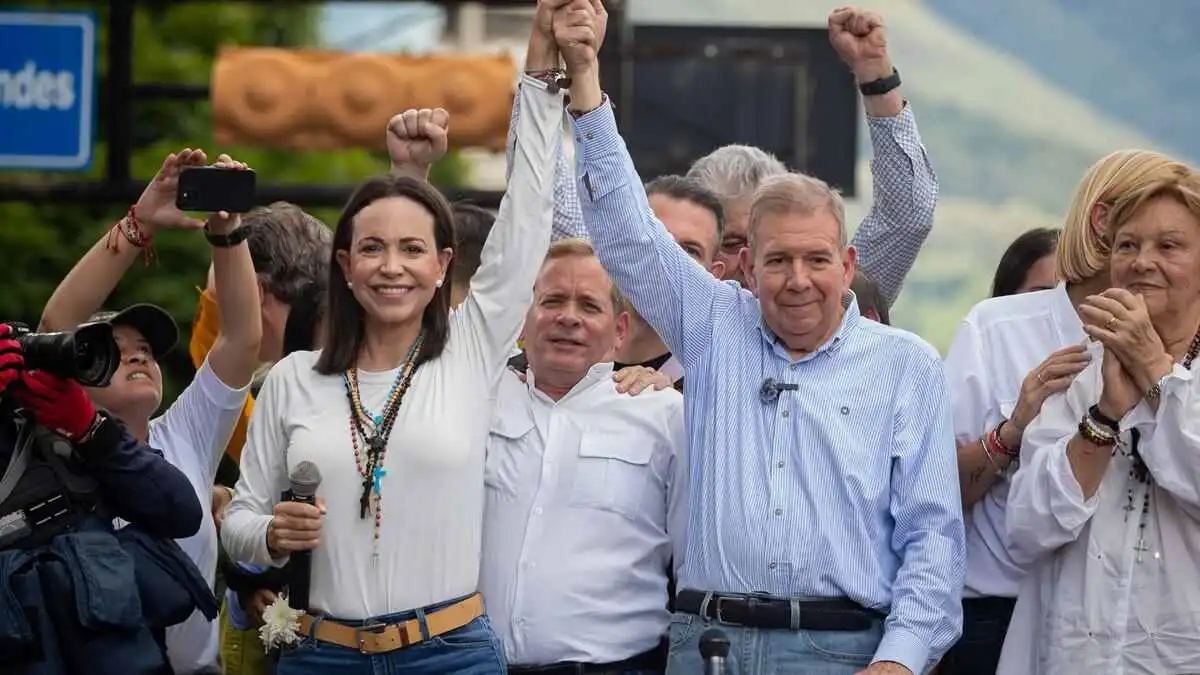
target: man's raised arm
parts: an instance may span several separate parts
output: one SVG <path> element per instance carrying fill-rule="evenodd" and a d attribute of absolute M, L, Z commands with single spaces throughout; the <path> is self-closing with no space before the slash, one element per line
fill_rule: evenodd
<path fill-rule="evenodd" d="M 687 367 L 702 355 L 711 342 L 713 314 L 736 303 L 739 287 L 721 283 L 689 257 L 676 243 L 650 209 L 641 180 L 617 128 L 612 107 L 601 89 L 594 45 L 574 39 L 571 28 L 579 22 L 606 20 L 600 0 L 575 0 L 555 14 L 554 34 L 572 80 L 569 105 L 575 130 L 577 189 L 587 229 L 602 265 L 639 312 Z"/>

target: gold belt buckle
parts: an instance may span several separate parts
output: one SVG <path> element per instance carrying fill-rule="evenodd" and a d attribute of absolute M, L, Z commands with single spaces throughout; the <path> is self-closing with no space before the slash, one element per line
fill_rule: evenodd
<path fill-rule="evenodd" d="M 358 650 L 363 654 L 369 653 L 366 649 L 366 634 L 373 634 L 377 635 L 382 633 L 389 625 L 385 623 L 374 623 L 361 626 L 355 628 L 355 633 Z"/>

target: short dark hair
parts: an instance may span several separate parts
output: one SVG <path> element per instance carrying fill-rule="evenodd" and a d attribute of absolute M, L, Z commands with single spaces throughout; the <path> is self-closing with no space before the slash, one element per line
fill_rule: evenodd
<path fill-rule="evenodd" d="M 718 240 L 723 236 L 725 225 L 725 213 L 718 195 L 694 179 L 678 175 L 665 175 L 654 179 L 645 185 L 646 196 L 661 195 L 690 202 L 711 212 L 716 219 Z"/>
<path fill-rule="evenodd" d="M 454 221 L 456 242 L 454 247 L 455 253 L 452 263 L 451 277 L 454 282 L 461 284 L 468 283 L 481 264 L 481 253 L 495 221 L 495 216 L 489 211 L 473 204 L 459 202 L 452 206 Z"/>
<path fill-rule="evenodd" d="M 851 289 L 855 294 L 861 314 L 873 318 L 884 325 L 890 325 L 889 308 L 888 303 L 878 284 L 860 270 L 856 270 L 851 285 Z"/>
<path fill-rule="evenodd" d="M 348 287 L 347 280 L 336 259 L 337 251 L 348 251 L 352 242 L 355 218 L 367 206 L 381 199 L 397 197 L 414 201 L 432 215 L 435 247 L 438 251 L 454 247 L 454 222 L 451 206 L 442 193 L 425 181 L 401 175 L 389 175 L 369 179 L 359 186 L 351 196 L 339 217 L 334 234 L 329 266 L 325 311 L 326 343 L 315 366 L 316 371 L 328 375 L 345 371 L 353 367 L 364 338 L 363 309 Z M 440 356 L 449 337 L 450 283 L 435 289 L 433 297 L 422 313 L 424 340 L 415 362 L 420 364 Z"/>
<path fill-rule="evenodd" d="M 316 288 L 323 288 L 327 279 L 333 235 L 325 224 L 296 205 L 286 202 L 275 202 L 270 205 L 253 209 L 243 217 L 243 227 L 248 227 L 247 243 L 255 271 L 265 289 L 285 304 L 292 305 L 310 298 Z"/>
<path fill-rule="evenodd" d="M 1003 254 L 995 272 L 992 288 L 992 297 L 1006 296 L 1016 294 L 1027 278 L 1031 268 L 1040 260 L 1056 251 L 1061 230 L 1054 228 L 1034 228 L 1023 233 L 1014 240 Z"/>

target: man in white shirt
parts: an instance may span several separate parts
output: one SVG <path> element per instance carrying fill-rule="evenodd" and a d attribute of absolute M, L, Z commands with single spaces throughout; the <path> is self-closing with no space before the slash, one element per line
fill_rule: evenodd
<path fill-rule="evenodd" d="M 598 672 L 661 673 L 660 642 L 668 627 L 667 570 L 672 553 L 667 524 L 684 511 L 685 445 L 681 395 L 674 390 L 646 391 L 635 398 L 618 393 L 611 376 L 613 355 L 628 332 L 628 319 L 618 292 L 585 240 L 563 239 L 552 246 L 537 281 L 524 332 L 529 368 L 524 382 L 513 372 L 505 372 L 487 448 L 486 497 L 481 588 L 493 626 L 503 641 L 511 672 Z"/>

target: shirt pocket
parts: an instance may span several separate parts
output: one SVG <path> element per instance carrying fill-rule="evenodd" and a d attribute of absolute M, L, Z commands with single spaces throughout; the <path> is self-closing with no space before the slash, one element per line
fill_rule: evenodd
<path fill-rule="evenodd" d="M 653 474 L 651 463 L 655 448 L 646 438 L 610 433 L 593 433 L 584 435 L 580 443 L 575 474 L 569 504 L 575 507 L 593 508 L 613 512 L 630 519 L 637 519 L 648 505 L 647 501 Z"/>
<path fill-rule="evenodd" d="M 484 480 L 487 490 L 497 496 L 512 499 L 516 497 L 519 483 L 521 460 L 524 454 L 531 451 L 528 437 L 534 430 L 534 421 L 527 415 L 506 415 L 499 416 L 494 422 L 488 436 Z"/>

